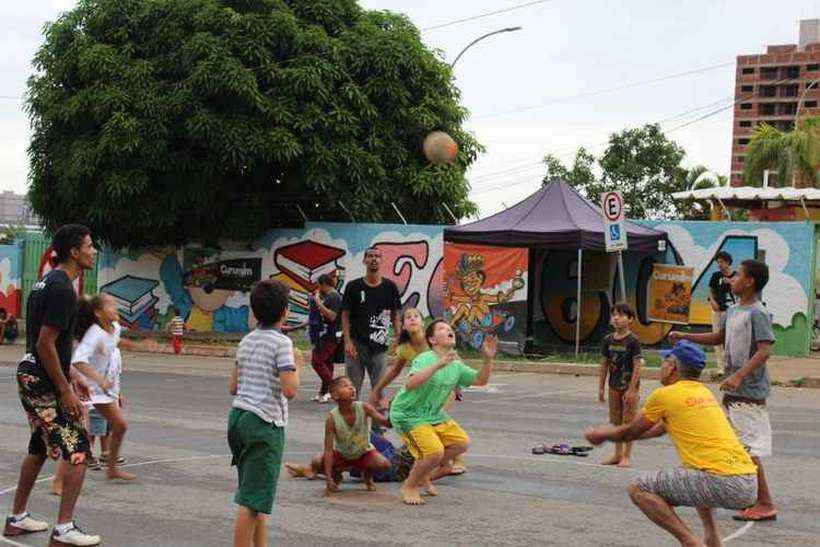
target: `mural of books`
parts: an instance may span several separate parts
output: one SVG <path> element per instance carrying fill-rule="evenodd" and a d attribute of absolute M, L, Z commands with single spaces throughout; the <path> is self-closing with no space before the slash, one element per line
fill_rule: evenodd
<path fill-rule="evenodd" d="M 316 290 L 318 279 L 321 275 L 339 271 L 340 281 L 343 276 L 337 261 L 345 255 L 345 250 L 308 240 L 278 248 L 274 256 L 274 262 L 280 272 L 270 278 L 282 282 L 290 288 L 290 303 L 288 324 L 295 325 L 307 322 L 310 308 L 309 295 Z"/>
<path fill-rule="evenodd" d="M 157 313 L 156 305 L 159 299 L 152 292 L 159 285 L 159 281 L 127 275 L 100 287 L 100 292 L 108 294 L 113 297 L 117 304 L 121 320 L 124 326 L 132 328 L 150 328 Z"/>
<path fill-rule="evenodd" d="M 320 276 L 334 271 L 338 268 L 337 260 L 345 255 L 345 250 L 308 240 L 282 247 L 277 250 L 274 256 L 274 261 L 279 270 L 288 276 L 308 292 L 313 292 Z"/>

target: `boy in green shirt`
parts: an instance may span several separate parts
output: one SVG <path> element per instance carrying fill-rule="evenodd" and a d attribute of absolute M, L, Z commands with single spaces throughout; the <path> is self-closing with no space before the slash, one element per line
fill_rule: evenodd
<path fill-rule="evenodd" d="M 482 386 L 488 384 L 497 350 L 497 338 L 493 336 L 486 338 L 482 347 L 485 365 L 477 372 L 463 363 L 454 349 L 456 342 L 455 333 L 448 323 L 437 319 L 426 328 L 425 335 L 428 343 L 432 349 L 419 355 L 413 360 L 406 385 L 393 400 L 390 412 L 390 421 L 402 435 L 416 461 L 410 474 L 401 487 L 403 502 L 412 505 L 424 504 L 419 491 L 423 486 L 428 494 L 435 496 L 437 492 L 432 484 L 431 473 L 443 462 L 449 462 L 456 456 L 465 452 L 469 445 L 469 438 L 460 426 L 445 413 L 444 409 L 454 388 L 473 385 Z"/>

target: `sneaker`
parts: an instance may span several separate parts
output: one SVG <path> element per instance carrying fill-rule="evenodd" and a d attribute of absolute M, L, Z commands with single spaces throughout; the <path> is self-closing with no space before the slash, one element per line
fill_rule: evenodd
<path fill-rule="evenodd" d="M 48 523 L 43 521 L 39 521 L 31 517 L 29 513 L 25 513 L 23 517 L 19 519 L 15 519 L 12 515 L 6 519 L 3 535 L 6 536 L 14 536 L 45 531 L 49 528 Z"/>
<path fill-rule="evenodd" d="M 320 402 L 322 396 L 318 395 L 314 395 L 311 399 L 312 402 Z"/>
<path fill-rule="evenodd" d="M 331 400 L 331 395 L 328 393 L 324 395 L 320 397 L 319 396 L 318 402 L 321 404 L 326 404 L 330 402 Z"/>
<path fill-rule="evenodd" d="M 72 523 L 72 528 L 60 535 L 55 529 L 52 533 L 51 540 L 51 546 L 69 545 L 80 546 L 95 546 L 100 544 L 101 540 L 100 536 L 96 535 L 91 535 L 86 533 L 74 523 Z"/>

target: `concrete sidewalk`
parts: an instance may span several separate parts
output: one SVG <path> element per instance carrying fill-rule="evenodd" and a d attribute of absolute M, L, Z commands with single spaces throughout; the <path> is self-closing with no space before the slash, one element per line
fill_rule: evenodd
<path fill-rule="evenodd" d="M 147 372 L 173 372 L 183 374 L 217 375 L 226 376 L 235 356 L 235 346 L 219 345 L 204 345 L 186 344 L 182 355 L 176 356 L 169 350 L 158 353 L 131 353 L 126 359 L 126 369 Z M 820 357 L 795 358 L 785 357 L 772 357 L 768 364 L 771 381 L 777 385 L 820 388 Z M 598 366 L 587 364 L 537 362 L 518 360 L 504 360 L 502 355 L 496 365 L 498 371 L 573 375 L 578 376 L 594 376 L 598 374 Z M 17 362 L 24 353 L 24 346 L 19 344 L 0 346 L 0 362 Z M 659 368 L 645 368 L 642 377 L 655 380 L 659 380 Z M 476 364 L 478 360 L 467 360 Z M 310 355 L 305 355 L 306 363 Z"/>

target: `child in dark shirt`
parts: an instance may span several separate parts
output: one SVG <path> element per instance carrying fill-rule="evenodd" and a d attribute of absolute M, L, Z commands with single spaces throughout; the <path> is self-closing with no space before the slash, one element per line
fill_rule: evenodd
<path fill-rule="evenodd" d="M 634 418 L 639 400 L 640 374 L 643 361 L 640 341 L 630 330 L 630 326 L 635 317 L 635 311 L 626 303 L 618 303 L 611 308 L 611 321 L 615 331 L 605 337 L 602 343 L 602 358 L 599 371 L 599 402 L 605 403 L 605 386 L 609 377 L 609 417 L 613 426 L 631 422 Z M 612 457 L 602 462 L 603 465 L 616 465 L 623 468 L 629 467 L 632 443 L 615 443 L 615 452 Z"/>

